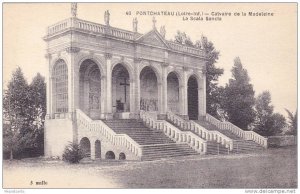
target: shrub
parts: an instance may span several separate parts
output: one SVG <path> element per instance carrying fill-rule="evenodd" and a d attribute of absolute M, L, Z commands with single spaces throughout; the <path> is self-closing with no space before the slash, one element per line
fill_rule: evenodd
<path fill-rule="evenodd" d="M 83 150 L 81 150 L 79 145 L 75 143 L 69 143 L 69 145 L 67 145 L 64 151 L 63 156 L 62 156 L 64 161 L 71 163 L 79 163 L 80 160 L 84 158 L 84 154 Z"/>

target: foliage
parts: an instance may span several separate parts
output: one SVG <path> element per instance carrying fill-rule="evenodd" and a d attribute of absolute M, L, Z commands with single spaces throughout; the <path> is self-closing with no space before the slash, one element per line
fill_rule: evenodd
<path fill-rule="evenodd" d="M 62 157 L 63 157 L 63 160 L 70 163 L 79 163 L 79 161 L 83 159 L 85 154 L 84 153 L 82 149 L 80 149 L 80 146 L 78 144 L 70 142 L 69 145 L 66 146 Z"/>
<path fill-rule="evenodd" d="M 263 91 L 256 99 L 255 104 L 255 108 L 256 118 L 254 124 L 254 131 L 258 132 L 260 134 L 265 136 L 278 135 L 285 126 L 286 124 L 285 117 L 282 115 L 278 113 L 273 113 L 274 108 L 271 104 L 271 95 L 269 91 Z"/>
<path fill-rule="evenodd" d="M 29 98 L 28 93 L 28 85 L 20 68 L 18 67 L 15 72 L 13 72 L 11 81 L 8 83 L 7 90 L 4 91 L 3 102 L 3 118 L 4 122 L 3 129 L 3 141 L 4 151 L 10 151 L 10 159 L 13 159 L 13 153 L 18 150 L 22 147 L 20 139 L 22 138 L 21 133 L 22 128 L 25 127 L 28 113 L 26 108 L 25 108 L 28 103 Z"/>
<path fill-rule="evenodd" d="M 7 88 L 4 92 L 3 101 L 3 120 L 4 118 L 3 135 L 4 151 L 9 151 L 11 160 L 13 157 L 13 153 L 18 153 L 22 151 L 22 149 L 29 148 L 36 148 L 43 151 L 43 128 L 45 113 L 46 106 L 45 105 L 45 98 L 46 89 L 44 79 L 39 73 L 33 80 L 29 86 L 24 76 L 22 71 L 19 67 L 12 73 L 12 78 L 8 84 Z"/>
<path fill-rule="evenodd" d="M 181 44 L 190 46 L 203 49 L 205 53 L 207 58 L 206 65 L 206 102 L 207 112 L 213 116 L 220 118 L 220 113 L 219 115 L 218 111 L 220 108 L 221 95 L 223 90 L 221 87 L 218 87 L 218 78 L 223 74 L 224 70 L 220 68 L 217 68 L 215 65 L 219 57 L 220 52 L 216 50 L 213 43 L 207 39 L 208 38 L 202 35 L 200 40 L 198 40 L 193 44 L 189 36 L 187 36 L 185 32 L 182 32 L 178 31 L 175 37 L 175 42 Z"/>
<path fill-rule="evenodd" d="M 290 135 L 297 135 L 297 110 L 294 115 L 291 111 L 288 110 L 288 109 L 284 109 L 287 111 L 288 115 L 288 122 L 290 129 L 291 130 L 287 133 Z"/>
<path fill-rule="evenodd" d="M 252 84 L 250 84 L 250 78 L 246 69 L 244 69 L 239 57 L 234 59 L 234 65 L 232 69 L 232 76 L 233 78 L 229 80 L 229 82 L 224 89 L 224 95 L 221 102 L 222 106 L 225 111 L 227 116 L 228 116 L 228 120 L 237 126 L 245 130 L 249 129 L 250 125 L 254 120 L 255 116 L 254 107 L 253 109 L 255 103 L 254 92 Z"/>

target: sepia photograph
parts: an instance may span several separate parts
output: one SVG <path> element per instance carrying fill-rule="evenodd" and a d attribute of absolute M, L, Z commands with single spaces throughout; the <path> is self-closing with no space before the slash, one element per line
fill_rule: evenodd
<path fill-rule="evenodd" d="M 297 114 L 297 79 L 298 3 L 292 3 L 179 3 L 91 3 L 79 2 L 51 3 L 33 2 L 29 3 L 13 2 L 2 2 L 2 183 L 2 190 L 6 193 L 23 193 L 30 189 L 162 189 L 208 189 L 242 189 L 242 193 L 295 193 L 298 187 Z"/>

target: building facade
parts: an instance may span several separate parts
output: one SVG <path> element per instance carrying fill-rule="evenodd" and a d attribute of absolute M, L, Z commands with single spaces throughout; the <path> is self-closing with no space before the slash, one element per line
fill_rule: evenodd
<path fill-rule="evenodd" d="M 148 33 L 142 34 L 137 31 L 138 25 L 137 19 L 133 18 L 133 30 L 129 31 L 109 26 L 109 11 L 105 12 L 105 24 L 98 24 L 77 18 L 76 8 L 72 7 L 72 17 L 48 27 L 47 34 L 44 39 L 47 43 L 47 58 L 49 70 L 49 75 L 47 82 L 47 109 L 45 137 L 45 156 L 61 155 L 67 142 L 79 141 L 80 130 L 76 124 L 76 110 L 80 110 L 92 120 L 127 119 L 138 119 L 140 111 L 156 112 L 159 118 L 164 119 L 168 110 L 186 119 L 191 119 L 195 120 L 206 115 L 206 62 L 205 55 L 203 50 L 172 42 L 165 39 L 165 31 L 164 26 L 157 30 L 154 17 L 152 27 Z"/>

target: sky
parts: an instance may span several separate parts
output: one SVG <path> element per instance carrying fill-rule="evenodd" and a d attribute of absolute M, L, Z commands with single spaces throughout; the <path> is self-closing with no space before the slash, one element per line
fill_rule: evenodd
<path fill-rule="evenodd" d="M 156 4 L 152 3 L 78 3 L 78 18 L 98 23 L 104 24 L 104 10 L 110 10 L 110 25 L 116 27 L 132 31 L 132 17 L 138 17 L 138 32 L 146 33 L 152 29 L 152 13 L 166 11 L 176 13 L 192 12 L 207 13 L 211 16 L 218 14 L 232 13 L 230 16 L 222 16 L 220 21 L 206 21 L 204 16 L 204 21 L 194 20 L 184 20 L 183 16 L 169 15 L 155 15 L 157 29 L 164 24 L 166 29 L 166 39 L 174 39 L 177 30 L 186 32 L 194 42 L 200 39 L 202 34 L 215 44 L 216 49 L 221 52 L 216 66 L 224 69 L 224 73 L 219 80 L 219 84 L 224 86 L 230 77 L 234 58 L 239 56 L 243 65 L 247 70 L 254 88 L 256 96 L 266 90 L 270 91 L 275 111 L 286 115 L 285 108 L 295 112 L 297 105 L 297 7 L 296 3 L 189 3 L 182 4 L 176 3 Z M 46 34 L 46 27 L 72 16 L 70 3 L 3 3 L 3 82 L 5 87 L 11 76 L 12 71 L 19 65 L 22 69 L 29 83 L 38 71 L 46 77 L 49 71 L 45 57 L 46 51 L 46 44 L 43 39 Z M 264 12 L 273 13 L 273 16 L 249 16 L 249 12 Z M 247 14 L 242 17 L 242 12 Z M 235 17 L 235 13 L 240 15 Z"/>

